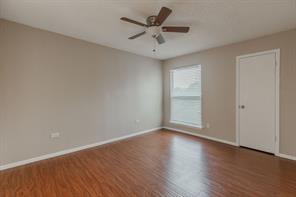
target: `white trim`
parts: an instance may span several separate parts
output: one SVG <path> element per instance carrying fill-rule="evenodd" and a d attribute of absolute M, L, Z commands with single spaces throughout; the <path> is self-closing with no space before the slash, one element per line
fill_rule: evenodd
<path fill-rule="evenodd" d="M 191 65 L 179 66 L 175 67 L 170 69 L 170 71 L 178 70 L 187 69 L 191 67 L 197 67 L 202 65 L 200 64 L 189 64 Z"/>
<path fill-rule="evenodd" d="M 237 143 L 225 140 L 224 140 L 217 138 L 204 135 L 190 132 L 188 131 L 177 129 L 169 127 L 162 127 L 165 129 L 178 132 L 194 136 L 210 140 L 218 142 L 223 143 L 234 146 L 238 146 Z"/>
<path fill-rule="evenodd" d="M 32 158 L 7 164 L 0 166 L 0 171 L 7 169 L 16 167 L 43 160 L 59 156 L 75 152 L 86 149 L 114 142 L 125 139 L 133 137 L 144 134 L 150 132 L 158 130 L 159 130 L 163 127 L 158 127 L 160 128 L 155 128 L 127 135 L 120 137 L 107 140 L 91 144 L 77 147 L 70 149 L 63 150 L 58 152 L 48 154 Z"/>
<path fill-rule="evenodd" d="M 236 94 L 235 109 L 236 121 L 235 119 L 236 123 L 235 128 L 236 128 L 235 132 L 236 136 L 236 142 L 238 145 L 239 147 L 239 137 L 240 139 L 239 132 L 239 113 L 238 109 L 239 103 L 239 85 L 240 87 L 239 80 L 239 72 L 240 74 L 239 65 L 239 59 L 240 58 L 236 57 Z"/>
<path fill-rule="evenodd" d="M 236 113 L 236 142 L 239 147 L 240 142 L 239 141 L 239 107 L 238 109 L 239 101 L 239 60 L 243 58 L 251 57 L 256 56 L 273 53 L 274 55 L 275 53 L 276 65 L 276 107 L 275 105 L 276 111 L 276 123 L 275 139 L 276 137 L 274 154 L 278 156 L 280 155 L 279 151 L 280 131 L 280 125 L 279 127 L 280 121 L 279 115 L 280 103 L 280 91 L 279 93 L 280 85 L 280 49 L 274 49 L 272 50 L 271 50 L 255 53 L 238 56 L 236 58 L 236 101 L 235 105 Z"/>
<path fill-rule="evenodd" d="M 218 142 L 234 146 L 238 146 L 240 145 L 235 142 L 231 142 L 226 140 L 222 140 L 214 137 L 211 137 L 195 133 L 194 133 L 187 131 L 173 128 L 169 127 L 162 127 L 165 129 L 178 132 L 202 138 L 209 140 Z M 276 154 L 275 155 L 275 156 L 287 159 L 296 161 L 296 156 L 289 155 L 280 153 Z"/>
<path fill-rule="evenodd" d="M 214 137 L 205 136 L 205 135 L 198 134 L 183 130 L 167 127 L 162 127 L 165 129 L 178 132 L 194 136 L 210 140 L 222 143 L 229 144 L 227 145 L 240 146 L 235 142 L 231 142 L 226 140 L 222 140 Z M 296 156 L 294 156 L 290 155 L 280 153 L 276 154 L 276 156 L 287 159 L 296 161 Z"/>
<path fill-rule="evenodd" d="M 280 49 L 276 49 L 275 51 L 276 59 L 276 140 L 275 147 L 276 145 L 275 151 L 275 155 L 279 155 L 280 153 L 279 147 L 280 147 L 280 112 Z"/>
<path fill-rule="evenodd" d="M 237 59 L 246 58 L 250 57 L 263 55 L 272 53 L 276 53 L 280 52 L 280 49 L 274 49 L 270 50 L 264 51 L 253 53 L 243 55 L 237 56 Z"/>
<path fill-rule="evenodd" d="M 287 154 L 278 153 L 276 156 L 283 158 L 292 160 L 296 161 L 296 156 L 287 155 Z"/>
<path fill-rule="evenodd" d="M 44 155 L 25 160 L 19 161 L 12 163 L 7 164 L 0 166 L 0 171 L 20 166 L 47 159 L 71 153 L 90 148 L 102 145 L 133 137 L 147 133 L 159 130 L 163 128 L 164 129 L 165 129 L 182 133 L 198 137 L 218 142 L 227 144 L 229 145 L 238 146 L 238 144 L 234 142 L 229 141 L 203 135 L 194 133 L 188 131 L 167 127 L 159 127 L 153 129 L 142 131 L 132 134 L 131 134 L 116 138 L 87 145 L 73 148 L 72 149 L 68 149 L 61 151 Z M 286 155 L 287 154 L 277 153 L 276 156 L 296 161 L 296 156 Z"/>
<path fill-rule="evenodd" d="M 201 126 L 192 124 L 179 121 L 170 121 L 171 124 L 181 125 L 194 128 L 199 129 L 203 129 L 202 124 Z"/>

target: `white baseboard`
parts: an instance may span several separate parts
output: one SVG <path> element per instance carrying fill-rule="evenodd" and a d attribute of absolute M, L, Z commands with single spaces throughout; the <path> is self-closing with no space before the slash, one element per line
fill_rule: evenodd
<path fill-rule="evenodd" d="M 237 143 L 224 140 L 199 134 L 194 133 L 187 131 L 182 130 L 168 127 L 158 127 L 160 128 L 156 128 L 135 133 L 116 138 L 95 143 L 87 145 L 77 147 L 70 149 L 68 149 L 61 151 L 40 156 L 12 163 L 7 164 L 0 166 L 0 171 L 7 169 L 16 167 L 43 160 L 63 155 L 71 153 L 90 148 L 114 142 L 125 139 L 144 134 L 150 132 L 162 129 L 162 128 L 190 135 L 199 137 L 210 140 L 227 144 L 235 146 L 239 146 L 238 145 Z M 296 161 L 296 156 L 286 155 L 287 154 L 278 153 L 276 156 Z"/>
<path fill-rule="evenodd" d="M 166 129 L 182 133 L 190 135 L 199 137 L 210 140 L 223 143 L 230 145 L 237 146 L 239 145 L 235 142 L 233 142 L 225 140 L 219 139 L 214 137 L 210 137 L 205 135 L 198 134 L 187 131 L 182 130 L 168 127 L 164 127 L 162 128 Z"/>
<path fill-rule="evenodd" d="M 0 166 L 0 171 L 7 169 L 12 168 L 23 165 L 39 161 L 55 157 L 71 153 L 86 149 L 102 145 L 129 138 L 140 135 L 150 132 L 158 130 L 159 130 L 163 127 L 158 127 L 160 128 L 155 128 L 143 131 L 138 132 L 120 137 L 91 144 L 77 147 L 60 151 L 58 152 L 48 154 L 32 158 L 7 164 Z"/>
<path fill-rule="evenodd" d="M 276 156 L 287 159 L 296 161 L 296 156 L 287 155 L 287 154 L 278 153 L 277 155 L 276 153 Z"/>
<path fill-rule="evenodd" d="M 199 137 L 210 140 L 219 142 L 235 146 L 239 146 L 236 142 L 232 142 L 224 140 L 223 140 L 216 138 L 203 135 L 194 133 L 187 131 L 182 130 L 168 127 L 164 127 L 162 128 L 166 129 L 182 133 L 190 135 Z M 287 159 L 296 161 L 296 156 L 289 155 L 280 153 L 276 154 L 276 156 Z"/>

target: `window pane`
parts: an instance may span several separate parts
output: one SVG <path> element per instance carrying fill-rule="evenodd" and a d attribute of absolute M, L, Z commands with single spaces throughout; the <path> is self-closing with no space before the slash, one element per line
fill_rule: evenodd
<path fill-rule="evenodd" d="M 173 71 L 173 84 L 172 88 L 173 88 L 172 92 L 172 96 L 201 96 L 201 82 L 200 78 L 201 74 L 200 66 L 193 66 L 195 67 L 184 68 L 178 69 Z"/>
<path fill-rule="evenodd" d="M 172 71 L 171 76 L 171 117 L 171 121 L 175 122 L 195 125 L 199 127 L 202 127 L 201 120 L 201 66 L 194 66 L 190 67 L 177 69 Z"/>
<path fill-rule="evenodd" d="M 198 126 L 201 126 L 201 101 L 196 99 L 186 99 L 172 98 L 171 105 L 171 114 L 172 112 L 171 120 L 177 122 L 191 124 Z"/>

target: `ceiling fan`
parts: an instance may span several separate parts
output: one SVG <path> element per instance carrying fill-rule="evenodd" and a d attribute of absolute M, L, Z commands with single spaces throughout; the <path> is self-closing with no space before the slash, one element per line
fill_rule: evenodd
<path fill-rule="evenodd" d="M 163 23 L 171 13 L 172 11 L 171 9 L 164 7 L 162 7 L 158 15 L 156 16 L 151 16 L 147 17 L 146 22 L 146 24 L 130 19 L 126 17 L 122 17 L 121 20 L 141 26 L 146 28 L 146 30 L 140 33 L 133 36 L 129 37 L 129 39 L 134 39 L 139 37 L 147 33 L 157 40 L 158 44 L 162 44 L 165 43 L 165 40 L 161 33 L 162 32 L 171 32 L 184 33 L 188 33 L 190 27 L 176 26 L 162 26 Z"/>

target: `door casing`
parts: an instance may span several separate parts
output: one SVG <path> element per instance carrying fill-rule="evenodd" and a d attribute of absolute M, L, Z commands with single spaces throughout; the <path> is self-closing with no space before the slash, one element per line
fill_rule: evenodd
<path fill-rule="evenodd" d="M 268 54 L 275 54 L 276 62 L 276 90 L 275 107 L 276 113 L 275 111 L 276 116 L 275 137 L 275 148 L 274 153 L 275 155 L 279 155 L 280 130 L 279 113 L 280 115 L 280 49 L 275 49 L 271 50 L 254 53 L 238 56 L 236 58 L 236 102 L 235 106 L 236 112 L 236 143 L 239 147 L 240 145 L 240 141 L 239 120 L 240 120 L 239 113 L 239 100 L 240 100 L 239 96 L 240 86 L 239 87 L 240 77 L 239 73 L 240 59 L 242 58 L 258 56 Z"/>

